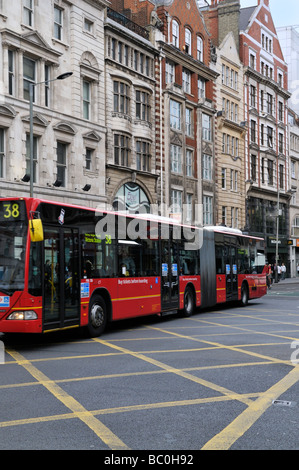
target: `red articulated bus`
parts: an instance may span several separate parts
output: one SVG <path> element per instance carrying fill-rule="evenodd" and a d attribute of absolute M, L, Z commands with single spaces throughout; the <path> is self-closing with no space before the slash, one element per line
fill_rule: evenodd
<path fill-rule="evenodd" d="M 240 232 L 219 227 L 201 229 L 178 224 L 174 221 L 149 215 L 131 215 L 106 211 L 102 212 L 88 208 L 32 198 L 1 198 L 0 203 L 0 333 L 41 333 L 76 327 L 86 327 L 91 336 L 97 336 L 104 332 L 107 322 L 154 314 L 162 315 L 177 312 L 187 316 L 192 315 L 197 307 L 206 307 L 237 300 L 246 305 L 249 299 L 258 298 L 267 293 L 265 259 L 258 251 L 264 240 L 244 235 Z"/>

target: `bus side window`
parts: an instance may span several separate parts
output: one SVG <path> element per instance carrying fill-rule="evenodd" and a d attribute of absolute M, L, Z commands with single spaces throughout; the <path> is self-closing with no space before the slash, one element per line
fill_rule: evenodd
<path fill-rule="evenodd" d="M 219 274 L 225 274 L 225 263 L 224 254 L 225 256 L 224 249 L 225 247 L 222 245 L 217 245 L 215 246 L 216 264 L 216 273 Z"/>
<path fill-rule="evenodd" d="M 141 274 L 144 276 L 157 276 L 159 272 L 159 264 L 158 241 L 156 240 L 144 239 L 142 245 L 142 259 Z"/>

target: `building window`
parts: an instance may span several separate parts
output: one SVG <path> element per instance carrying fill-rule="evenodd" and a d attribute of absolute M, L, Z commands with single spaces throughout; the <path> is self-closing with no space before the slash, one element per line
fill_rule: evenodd
<path fill-rule="evenodd" d="M 67 144 L 61 142 L 57 142 L 57 180 L 61 182 L 61 186 L 65 187 L 66 185 L 66 162 L 67 148 Z"/>
<path fill-rule="evenodd" d="M 205 80 L 200 77 L 198 77 L 198 98 L 205 98 Z"/>
<path fill-rule="evenodd" d="M 170 148 L 171 167 L 171 171 L 175 173 L 182 173 L 182 164 L 181 147 L 176 145 L 171 145 Z"/>
<path fill-rule="evenodd" d="M 256 87 L 252 85 L 250 85 L 250 106 L 255 108 L 256 104 Z"/>
<path fill-rule="evenodd" d="M 279 121 L 283 121 L 283 104 L 284 103 L 280 102 L 278 104 L 278 115 Z"/>
<path fill-rule="evenodd" d="M 83 82 L 83 118 L 88 120 L 90 119 L 91 99 L 91 83 L 85 80 Z"/>
<path fill-rule="evenodd" d="M 190 94 L 191 92 L 191 74 L 188 70 L 184 69 L 183 68 L 182 77 L 183 89 L 185 92 L 186 93 Z"/>
<path fill-rule="evenodd" d="M 273 111 L 273 96 L 271 94 L 267 93 L 267 113 L 272 115 Z"/>
<path fill-rule="evenodd" d="M 213 221 L 213 210 L 212 197 L 208 196 L 203 196 L 203 224 L 206 225 L 212 225 Z"/>
<path fill-rule="evenodd" d="M 173 20 L 172 25 L 172 44 L 176 47 L 178 48 L 179 46 L 179 23 L 178 25 L 177 21 Z"/>
<path fill-rule="evenodd" d="M 261 124 L 260 140 L 262 146 L 263 144 L 264 146 L 264 124 Z"/>
<path fill-rule="evenodd" d="M 172 190 L 171 193 L 171 198 L 172 212 L 174 213 L 181 214 L 182 212 L 182 191 L 178 190 Z"/>
<path fill-rule="evenodd" d="M 33 136 L 33 182 L 36 183 L 37 181 L 37 167 L 38 155 L 37 157 L 38 151 L 38 138 L 35 136 Z M 30 153 L 30 135 L 26 133 L 26 174 L 30 174 L 30 162 L 31 158 Z"/>
<path fill-rule="evenodd" d="M 151 171 L 151 167 L 150 163 L 151 159 L 150 148 L 150 143 L 142 140 L 137 140 L 136 143 L 136 164 L 137 170 L 147 171 Z"/>
<path fill-rule="evenodd" d="M 151 112 L 150 101 L 150 97 L 149 93 L 137 90 L 136 93 L 136 118 L 140 120 L 150 122 L 151 120 Z"/>
<path fill-rule="evenodd" d="M 113 60 L 116 60 L 116 43 L 117 45 L 115 38 L 112 38 L 111 41 L 111 56 Z"/>
<path fill-rule="evenodd" d="M 191 43 L 191 32 L 187 27 L 185 30 L 185 52 L 190 55 L 192 54 Z"/>
<path fill-rule="evenodd" d="M 212 157 L 213 156 L 204 154 L 203 157 L 203 179 L 211 181 L 212 179 Z"/>
<path fill-rule="evenodd" d="M 93 156 L 94 150 L 89 148 L 86 148 L 85 151 L 85 166 L 86 170 L 92 170 L 93 162 Z"/>
<path fill-rule="evenodd" d="M 226 225 L 227 219 L 226 221 L 227 217 L 227 208 L 226 206 L 222 206 L 222 224 L 225 225 Z"/>
<path fill-rule="evenodd" d="M 114 81 L 113 84 L 114 95 L 113 110 L 114 112 L 118 112 L 126 114 L 129 114 L 130 97 L 129 95 L 130 89 L 128 85 L 122 82 L 116 81 Z"/>
<path fill-rule="evenodd" d="M 50 103 L 50 86 L 49 82 L 50 78 L 50 67 L 47 65 L 45 65 L 45 82 L 44 86 L 45 94 L 45 106 L 48 107 L 49 107 Z"/>
<path fill-rule="evenodd" d="M 273 130 L 272 128 L 268 126 L 267 129 L 267 143 L 268 147 L 273 148 Z"/>
<path fill-rule="evenodd" d="M 144 72 L 144 54 L 142 53 L 140 53 L 140 66 L 139 70 L 142 75 Z"/>
<path fill-rule="evenodd" d="M 15 62 L 14 53 L 12 50 L 8 50 L 8 89 L 9 95 L 13 96 L 15 92 Z"/>
<path fill-rule="evenodd" d="M 167 61 L 166 60 L 165 78 L 167 84 L 174 83 L 175 79 L 175 65 L 173 62 Z"/>
<path fill-rule="evenodd" d="M 193 176 L 193 152 L 190 150 L 186 150 L 186 176 L 191 177 Z"/>
<path fill-rule="evenodd" d="M 250 139 L 252 143 L 256 143 L 256 122 L 253 120 L 251 120 L 251 128 Z"/>
<path fill-rule="evenodd" d="M 30 97 L 30 91 L 29 91 L 31 83 L 35 84 L 36 80 L 36 62 L 26 57 L 23 57 L 23 95 L 24 99 L 29 101 Z M 33 103 L 35 100 L 35 87 L 33 87 Z"/>
<path fill-rule="evenodd" d="M 24 24 L 28 26 L 33 27 L 33 16 L 34 12 L 33 7 L 33 0 L 23 0 L 23 18 Z"/>
<path fill-rule="evenodd" d="M 284 139 L 284 135 L 281 133 L 279 133 L 279 153 L 283 153 L 284 149 L 283 141 Z"/>
<path fill-rule="evenodd" d="M 296 165 L 295 161 L 292 160 L 291 163 L 291 177 L 294 178 L 296 177 L 295 169 Z"/>
<path fill-rule="evenodd" d="M 284 166 L 285 165 L 281 164 L 279 166 L 279 187 L 280 189 L 284 189 Z"/>
<path fill-rule="evenodd" d="M 3 178 L 4 176 L 4 168 L 5 150 L 5 130 L 2 128 L 0 128 L 0 178 Z"/>
<path fill-rule="evenodd" d="M 186 219 L 185 217 L 186 222 L 191 222 L 192 220 L 192 196 L 191 194 L 187 194 L 186 199 Z"/>
<path fill-rule="evenodd" d="M 190 108 L 186 108 L 186 134 L 189 136 L 193 135 L 192 134 L 192 110 Z"/>
<path fill-rule="evenodd" d="M 129 47 L 130 46 L 126 45 L 124 47 L 124 62 L 127 67 L 129 64 Z"/>
<path fill-rule="evenodd" d="M 90 20 L 86 18 L 84 18 L 84 21 L 83 26 L 85 31 L 92 34 L 93 32 L 93 27 L 94 23 Z"/>
<path fill-rule="evenodd" d="M 226 168 L 222 168 L 221 173 L 221 185 L 222 189 L 226 189 Z"/>
<path fill-rule="evenodd" d="M 118 42 L 118 62 L 121 63 L 122 63 L 123 53 L 123 44 L 120 42 Z"/>
<path fill-rule="evenodd" d="M 256 182 L 256 178 L 257 164 L 257 157 L 255 155 L 251 155 L 251 180 L 254 182 Z"/>
<path fill-rule="evenodd" d="M 203 41 L 201 37 L 197 36 L 197 60 L 203 62 Z"/>
<path fill-rule="evenodd" d="M 63 18 L 63 11 L 59 8 L 56 6 L 54 6 L 54 38 L 60 40 L 62 40 Z"/>
<path fill-rule="evenodd" d="M 114 163 L 117 165 L 129 167 L 129 157 L 130 147 L 129 149 L 130 140 L 128 136 L 120 134 L 114 134 Z"/>
<path fill-rule="evenodd" d="M 269 159 L 268 159 L 267 163 L 268 169 L 268 185 L 273 186 L 274 180 L 273 175 L 274 177 L 274 171 L 273 173 L 274 166 L 273 161 Z"/>
<path fill-rule="evenodd" d="M 202 136 L 204 140 L 211 141 L 212 139 L 211 125 L 212 121 L 211 120 L 211 116 L 208 115 L 203 113 L 202 116 L 202 132 L 203 132 Z"/>
<path fill-rule="evenodd" d="M 170 127 L 174 129 L 181 130 L 181 105 L 180 103 L 176 101 L 171 99 L 170 102 Z"/>

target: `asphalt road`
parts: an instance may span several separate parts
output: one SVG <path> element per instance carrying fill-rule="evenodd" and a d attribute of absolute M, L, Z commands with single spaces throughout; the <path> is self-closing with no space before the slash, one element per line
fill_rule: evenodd
<path fill-rule="evenodd" d="M 299 281 L 286 280 L 274 285 L 266 297 L 250 302 L 246 308 L 235 305 L 202 311 L 187 319 L 176 317 L 151 317 L 113 324 L 100 338 L 86 339 L 79 330 L 43 336 L 0 335 L 5 347 L 5 363 L 0 365 L 0 450 L 45 449 L 103 450 L 100 456 L 105 464 L 125 463 L 134 468 L 148 464 L 149 455 L 162 450 L 169 461 L 179 455 L 180 464 L 198 463 L 198 451 L 202 449 L 231 450 L 299 450 Z M 147 454 L 135 454 L 139 450 L 148 450 Z M 124 457 L 131 460 L 114 461 Z"/>

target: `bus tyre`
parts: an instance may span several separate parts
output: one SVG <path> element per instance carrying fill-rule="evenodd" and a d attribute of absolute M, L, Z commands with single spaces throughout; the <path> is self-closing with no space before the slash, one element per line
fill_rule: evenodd
<path fill-rule="evenodd" d="M 248 288 L 246 284 L 244 283 L 243 282 L 241 289 L 241 304 L 242 306 L 246 306 L 248 304 L 249 296 Z"/>
<path fill-rule="evenodd" d="M 184 308 L 182 312 L 182 315 L 185 317 L 189 317 L 194 313 L 195 307 L 195 303 L 194 294 L 191 288 L 189 287 L 187 287 L 184 293 Z"/>
<path fill-rule="evenodd" d="M 90 301 L 89 311 L 89 315 L 88 332 L 90 337 L 94 337 L 99 336 L 104 332 L 107 322 L 107 310 L 105 302 L 100 295 L 94 295 Z"/>

